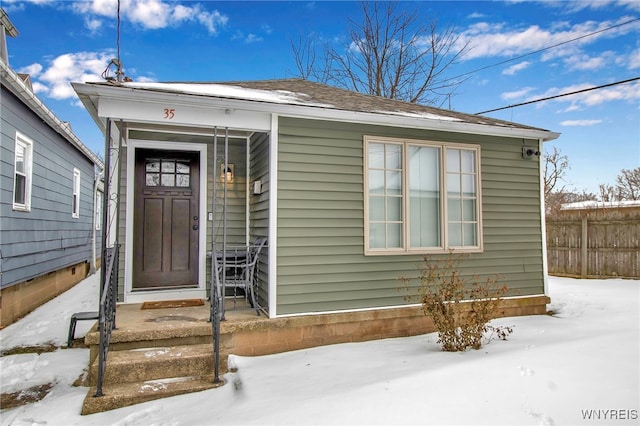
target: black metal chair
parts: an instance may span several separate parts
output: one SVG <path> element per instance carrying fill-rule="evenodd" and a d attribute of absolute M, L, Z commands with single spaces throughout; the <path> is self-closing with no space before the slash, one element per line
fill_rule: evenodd
<path fill-rule="evenodd" d="M 236 252 L 232 250 L 226 254 L 225 262 L 226 266 L 225 280 L 222 284 L 223 289 L 232 288 L 234 295 L 234 308 L 238 289 L 242 290 L 246 299 L 250 302 L 252 307 L 256 310 L 256 314 L 259 315 L 259 308 L 255 296 L 256 270 L 260 253 L 268 241 L 266 238 L 258 238 L 248 249 L 244 251 L 242 256 L 238 256 Z M 216 259 L 216 270 L 222 282 L 222 264 L 221 260 Z"/>

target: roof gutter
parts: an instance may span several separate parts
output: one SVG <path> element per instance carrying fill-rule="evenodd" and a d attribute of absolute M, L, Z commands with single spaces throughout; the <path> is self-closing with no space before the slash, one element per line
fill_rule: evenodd
<path fill-rule="evenodd" d="M 75 147 L 100 169 L 105 168 L 101 159 L 92 151 L 70 130 L 69 126 L 64 123 L 30 90 L 26 86 L 13 70 L 12 70 L 2 61 L 0 61 L 0 72 L 2 76 L 2 84 L 23 102 L 46 123 Z"/>
<path fill-rule="evenodd" d="M 328 120 L 409 128 L 444 131 L 505 137 L 514 137 L 550 141 L 557 138 L 561 134 L 541 129 L 494 126 L 448 120 L 441 120 L 419 117 L 396 116 L 392 114 L 351 111 L 343 110 L 321 106 L 313 106 L 297 104 L 289 104 L 256 100 L 248 100 L 178 92 L 144 89 L 122 86 L 112 86 L 72 83 L 74 88 L 97 123 L 102 121 L 98 114 L 97 108 L 91 98 L 101 96 L 118 100 L 131 100 L 134 93 L 136 100 L 157 103 L 161 102 L 166 104 L 168 98 L 173 98 L 172 102 L 177 105 L 199 106 L 205 108 L 224 109 L 234 109 L 276 114 L 280 116 L 309 119 Z"/>

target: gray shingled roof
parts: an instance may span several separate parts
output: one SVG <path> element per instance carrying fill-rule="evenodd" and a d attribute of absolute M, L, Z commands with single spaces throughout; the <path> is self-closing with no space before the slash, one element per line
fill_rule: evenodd
<path fill-rule="evenodd" d="M 358 112 L 405 115 L 414 114 L 429 114 L 435 116 L 446 117 L 453 120 L 468 123 L 483 125 L 546 131 L 548 130 L 482 116 L 463 113 L 376 96 L 364 94 L 306 80 L 300 79 L 275 79 L 273 80 L 243 81 L 221 82 L 165 82 L 169 84 L 181 83 L 193 85 L 204 84 L 214 84 L 241 87 L 247 89 L 287 93 L 293 93 L 299 98 L 304 100 L 307 106 L 315 104 L 339 110 Z"/>

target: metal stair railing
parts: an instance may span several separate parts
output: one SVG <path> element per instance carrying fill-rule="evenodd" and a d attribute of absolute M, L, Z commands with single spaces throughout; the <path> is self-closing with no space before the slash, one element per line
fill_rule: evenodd
<path fill-rule="evenodd" d="M 116 304 L 117 298 L 119 245 L 117 242 L 115 245 L 105 250 L 106 269 L 105 270 L 99 310 L 99 320 L 98 324 L 100 336 L 98 358 L 98 368 L 97 389 L 95 397 L 100 397 L 104 395 L 102 389 L 111 334 L 112 330 L 116 328 Z"/>

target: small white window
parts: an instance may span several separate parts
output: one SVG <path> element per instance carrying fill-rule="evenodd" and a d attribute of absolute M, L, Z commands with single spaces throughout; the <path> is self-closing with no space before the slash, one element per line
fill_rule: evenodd
<path fill-rule="evenodd" d="M 73 190 L 72 213 L 72 218 L 79 218 L 80 206 L 80 170 L 74 168 L 73 173 Z"/>
<path fill-rule="evenodd" d="M 101 192 L 97 192 L 96 194 L 95 209 L 95 227 L 96 231 L 101 229 L 102 215 L 102 210 L 103 196 Z"/>
<path fill-rule="evenodd" d="M 20 133 L 16 132 L 15 148 L 14 175 L 13 202 L 13 210 L 30 211 L 31 207 L 32 168 L 33 148 L 33 142 L 28 138 Z"/>

